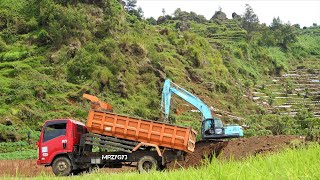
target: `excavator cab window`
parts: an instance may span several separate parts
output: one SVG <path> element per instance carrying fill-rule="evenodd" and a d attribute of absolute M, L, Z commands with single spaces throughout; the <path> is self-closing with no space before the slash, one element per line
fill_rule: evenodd
<path fill-rule="evenodd" d="M 221 120 L 217 118 L 213 118 L 215 119 L 209 119 L 205 120 L 204 125 L 204 131 L 205 135 L 221 134 L 221 132 L 223 125 Z"/>
<path fill-rule="evenodd" d="M 214 133 L 214 126 L 215 128 L 214 120 L 212 119 L 207 119 L 206 121 L 205 119 L 204 126 L 204 131 L 206 135 L 209 135 Z"/>
<path fill-rule="evenodd" d="M 222 128 L 223 127 L 223 123 L 222 123 L 221 119 L 216 118 L 212 119 L 214 120 L 214 123 L 216 128 Z"/>

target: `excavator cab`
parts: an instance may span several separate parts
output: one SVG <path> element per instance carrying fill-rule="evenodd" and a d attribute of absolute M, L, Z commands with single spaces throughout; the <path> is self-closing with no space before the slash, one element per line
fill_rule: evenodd
<path fill-rule="evenodd" d="M 201 131 L 202 135 L 202 139 L 214 139 L 231 138 L 235 138 L 243 136 L 243 131 L 241 126 L 235 125 L 227 126 L 223 126 L 221 119 L 215 117 L 211 119 L 205 119 L 202 123 Z"/>
<path fill-rule="evenodd" d="M 211 136 L 215 135 L 216 136 L 223 135 L 223 125 L 220 119 L 216 118 L 212 118 L 214 119 L 207 119 L 202 122 L 202 134 L 203 136 L 201 137 Z"/>

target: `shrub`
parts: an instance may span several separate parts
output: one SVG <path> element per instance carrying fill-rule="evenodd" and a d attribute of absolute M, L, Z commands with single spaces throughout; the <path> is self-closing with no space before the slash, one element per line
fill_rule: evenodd
<path fill-rule="evenodd" d="M 73 60 L 70 61 L 67 65 L 67 77 L 69 82 L 76 83 L 81 83 L 85 81 L 90 78 L 95 66 L 94 65 L 95 59 L 91 58 L 94 56 L 92 54 L 83 49 L 76 54 L 76 55 Z"/>
<path fill-rule="evenodd" d="M 28 52 L 24 50 L 20 49 L 16 50 L 13 50 L 8 52 L 0 53 L 0 61 L 5 62 L 9 62 L 23 59 L 27 57 L 28 56 Z"/>
<path fill-rule="evenodd" d="M 32 31 L 36 30 L 38 27 L 38 23 L 35 17 L 32 17 L 26 24 L 27 28 L 29 32 Z"/>
<path fill-rule="evenodd" d="M 40 45 L 46 45 L 50 43 L 51 42 L 51 38 L 46 30 L 42 29 L 41 29 L 38 34 L 37 36 L 37 40 Z"/>

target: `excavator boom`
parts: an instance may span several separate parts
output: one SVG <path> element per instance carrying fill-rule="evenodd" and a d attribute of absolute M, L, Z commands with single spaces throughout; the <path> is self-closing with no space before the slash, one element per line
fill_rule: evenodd
<path fill-rule="evenodd" d="M 203 119 L 213 119 L 210 108 L 200 99 L 184 89 L 180 87 L 176 84 L 167 79 L 164 84 L 162 95 L 161 108 L 164 113 L 164 122 L 168 121 L 169 114 L 170 110 L 171 100 L 171 94 L 173 93 L 177 95 L 195 107 L 202 113 L 203 117 Z"/>

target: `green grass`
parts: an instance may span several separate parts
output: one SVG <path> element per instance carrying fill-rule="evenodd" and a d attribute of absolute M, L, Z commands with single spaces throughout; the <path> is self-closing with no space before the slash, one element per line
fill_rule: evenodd
<path fill-rule="evenodd" d="M 4 153 L 0 153 L 0 160 L 10 160 L 27 159 L 36 159 L 37 157 L 37 150 L 33 150 L 29 149 L 31 150 L 25 150 L 12 152 Z"/>
<path fill-rule="evenodd" d="M 318 166 L 320 162 L 320 145 L 312 145 L 307 148 L 295 149 L 290 149 L 271 155 L 262 155 L 254 157 L 250 157 L 242 161 L 222 161 L 214 160 L 209 164 L 198 169 L 194 168 L 175 170 L 176 171 L 152 172 L 143 174 L 135 173 L 103 173 L 98 171 L 94 173 L 74 177 L 60 178 L 58 179 L 81 179 L 85 178 L 90 179 L 104 179 L 108 176 L 108 179 L 255 179 L 253 180 L 262 179 L 320 179 L 320 172 Z M 53 178 L 48 176 L 39 177 L 37 178 L 42 179 Z"/>

